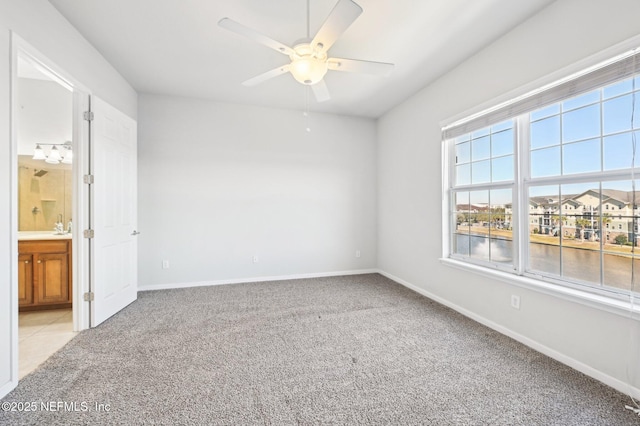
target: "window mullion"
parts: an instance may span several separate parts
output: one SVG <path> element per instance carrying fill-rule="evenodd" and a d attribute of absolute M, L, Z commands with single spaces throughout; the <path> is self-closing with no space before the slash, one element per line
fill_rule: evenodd
<path fill-rule="evenodd" d="M 445 140 L 442 147 L 442 151 L 443 183 L 443 207 L 442 212 L 446 221 L 443 224 L 443 242 L 449 242 L 443 249 L 443 256 L 447 256 L 452 252 L 453 242 L 455 236 L 453 219 L 454 205 L 454 193 L 452 189 L 455 182 L 455 168 L 457 163 L 455 155 L 455 145 Z"/>
<path fill-rule="evenodd" d="M 620 170 L 615 170 L 600 172 L 587 172 L 579 174 L 559 176 L 542 177 L 540 178 L 530 179 L 527 183 L 531 185 L 540 186 L 561 184 L 586 183 L 598 180 L 605 181 L 628 180 L 631 173 L 631 169 L 622 169 Z"/>
<path fill-rule="evenodd" d="M 564 256 L 563 241 L 562 228 L 560 234 L 558 238 L 559 244 L 559 256 L 560 276 L 564 276 Z M 562 185 L 558 185 L 558 214 L 560 218 L 560 222 L 562 219 L 562 206 L 563 196 Z"/>
<path fill-rule="evenodd" d="M 604 198 L 602 193 L 603 189 L 602 181 L 599 185 L 599 198 L 598 220 L 600 251 L 600 285 L 603 286 L 605 282 L 604 277 L 604 237 L 603 222 L 602 218 L 603 214 L 602 210 L 603 200 Z"/>
<path fill-rule="evenodd" d="M 466 185 L 454 187 L 451 188 L 452 190 L 460 192 L 463 191 L 477 191 L 488 190 L 505 189 L 509 189 L 515 186 L 514 182 L 500 182 L 498 183 L 491 183 L 472 185 Z"/>
<path fill-rule="evenodd" d="M 600 285 L 604 287 L 605 281 L 605 273 L 604 248 L 605 232 L 603 224 L 603 190 L 602 180 L 600 180 L 599 187 L 599 197 L 598 219 L 600 255 L 599 257 L 600 263 Z M 604 109 L 603 94 L 603 89 L 599 89 L 599 103 L 600 133 L 599 137 L 600 145 L 600 172 L 601 176 L 605 169 L 604 135 L 605 131 Z"/>
<path fill-rule="evenodd" d="M 516 118 L 515 147 L 516 167 L 514 172 L 515 174 L 515 181 L 513 198 L 514 214 L 517 219 L 516 227 L 513 234 L 516 257 L 515 267 L 518 274 L 523 274 L 528 253 L 528 207 L 528 201 L 527 188 L 524 184 L 530 177 L 529 155 L 530 137 L 530 122 L 528 114 L 524 114 Z"/>

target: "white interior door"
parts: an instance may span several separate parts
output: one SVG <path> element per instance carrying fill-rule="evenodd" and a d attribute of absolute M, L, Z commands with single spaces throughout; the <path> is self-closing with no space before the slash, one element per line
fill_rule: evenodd
<path fill-rule="evenodd" d="M 93 328 L 137 299 L 137 122 L 98 98 L 91 97 L 91 109 L 93 116 L 91 123 L 91 173 L 94 179 L 91 189 L 91 228 L 94 232 L 91 247 L 91 288 L 94 299 L 91 304 L 91 324 Z"/>

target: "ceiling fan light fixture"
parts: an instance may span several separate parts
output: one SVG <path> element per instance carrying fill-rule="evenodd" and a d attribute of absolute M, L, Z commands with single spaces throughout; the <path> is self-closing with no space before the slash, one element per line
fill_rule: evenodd
<path fill-rule="evenodd" d="M 306 38 L 299 39 L 290 47 L 261 33 L 225 17 L 218 22 L 219 26 L 290 57 L 290 63 L 263 73 L 243 82 L 244 86 L 250 87 L 286 73 L 290 72 L 296 81 L 304 85 L 312 86 L 314 96 L 319 103 L 329 100 L 330 96 L 326 85 L 323 79 L 328 70 L 338 71 L 361 72 L 372 74 L 387 74 L 393 68 L 393 64 L 352 59 L 328 58 L 328 52 L 333 45 L 361 14 L 364 10 L 353 0 L 338 0 L 322 25 L 313 38 L 310 34 L 310 25 L 309 0 L 307 0 L 307 31 Z"/>
<path fill-rule="evenodd" d="M 299 82 L 306 85 L 312 85 L 321 81 L 327 72 L 328 68 L 326 62 L 310 56 L 306 56 L 294 60 L 291 65 L 290 71 L 294 78 Z"/>

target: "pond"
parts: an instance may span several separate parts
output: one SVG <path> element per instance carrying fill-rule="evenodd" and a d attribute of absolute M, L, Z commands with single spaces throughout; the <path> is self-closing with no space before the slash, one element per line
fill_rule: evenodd
<path fill-rule="evenodd" d="M 640 288 L 640 258 L 633 260 L 630 256 L 613 253 L 601 252 L 597 250 L 568 247 L 562 247 L 555 245 L 535 243 L 529 243 L 529 263 L 528 270 L 554 275 L 572 280 L 584 281 L 597 286 L 611 287 L 628 290 L 632 287 L 632 276 L 634 283 L 633 290 L 637 292 Z M 513 242 L 507 239 L 495 238 L 490 239 L 484 236 L 465 235 L 457 234 L 454 243 L 454 252 L 474 258 L 498 263 L 511 264 L 513 257 Z"/>

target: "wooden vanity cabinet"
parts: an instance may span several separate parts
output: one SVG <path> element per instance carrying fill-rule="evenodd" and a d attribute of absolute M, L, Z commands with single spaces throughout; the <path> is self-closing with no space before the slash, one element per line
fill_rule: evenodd
<path fill-rule="evenodd" d="M 72 298 L 71 283 L 71 240 L 35 240 L 33 241 L 19 241 L 18 293 L 20 310 L 54 309 L 71 307 Z"/>
<path fill-rule="evenodd" d="M 33 254 L 25 253 L 23 254 L 19 254 L 18 261 L 18 288 L 19 306 L 21 307 L 25 305 L 33 305 L 34 300 L 33 295 Z"/>

